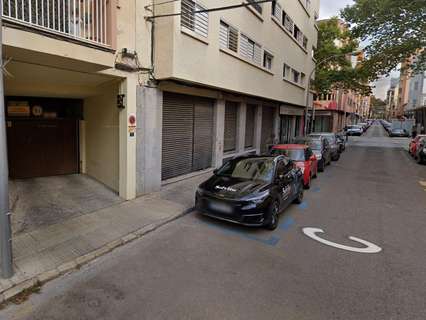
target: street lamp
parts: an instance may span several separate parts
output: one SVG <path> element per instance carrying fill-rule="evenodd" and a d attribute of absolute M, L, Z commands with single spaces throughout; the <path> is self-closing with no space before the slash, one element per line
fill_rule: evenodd
<path fill-rule="evenodd" d="M 316 63 L 313 69 L 310 73 L 308 78 L 307 79 L 307 83 L 305 95 L 306 102 L 305 109 L 305 118 L 304 133 L 305 137 L 308 134 L 307 129 L 308 125 L 309 103 L 309 95 L 310 89 L 311 79 L 314 73 L 318 67 L 332 59 L 337 57 L 344 56 L 348 55 L 355 56 L 359 55 L 362 51 L 353 51 L 355 52 L 345 53 L 341 53 L 332 55 Z M 315 107 L 313 103 L 312 108 L 311 126 L 310 131 L 312 132 L 313 127 L 313 123 L 315 112 Z"/>

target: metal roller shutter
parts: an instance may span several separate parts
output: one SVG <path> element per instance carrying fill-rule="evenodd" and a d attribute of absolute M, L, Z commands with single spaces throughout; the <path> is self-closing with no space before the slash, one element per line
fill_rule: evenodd
<path fill-rule="evenodd" d="M 247 106 L 246 117 L 246 121 L 245 142 L 245 148 L 249 148 L 253 147 L 254 143 L 254 139 L 255 121 L 256 107 L 258 106 L 249 104 Z"/>
<path fill-rule="evenodd" d="M 237 125 L 237 119 L 238 103 L 232 102 L 227 101 L 225 107 L 225 117 L 224 140 L 224 152 L 234 151 L 236 148 Z"/>
<path fill-rule="evenodd" d="M 213 135 L 213 102 L 210 100 L 201 100 L 197 99 L 195 103 L 194 110 L 194 138 L 193 161 L 193 171 L 202 170 L 211 167 L 212 163 Z"/>
<path fill-rule="evenodd" d="M 163 102 L 163 124 L 162 147 L 162 178 L 163 180 L 185 174 L 192 172 L 193 145 L 193 121 L 194 117 L 193 112 L 194 107 L 192 101 L 186 96 L 168 93 L 164 93 Z"/>
<path fill-rule="evenodd" d="M 165 92 L 163 98 L 163 110 L 162 165 L 162 180 L 164 180 L 211 167 L 212 161 L 213 137 L 213 122 L 214 116 L 212 100 L 190 96 L 170 93 Z"/>
<path fill-rule="evenodd" d="M 269 150 L 269 146 L 272 145 L 274 136 L 274 117 L 275 109 L 272 107 L 265 107 L 265 105 L 262 109 L 262 120 L 261 141 L 261 153 L 267 153 Z"/>

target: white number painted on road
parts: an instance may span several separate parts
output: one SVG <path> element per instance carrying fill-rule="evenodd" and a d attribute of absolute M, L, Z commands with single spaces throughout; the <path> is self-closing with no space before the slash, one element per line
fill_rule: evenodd
<path fill-rule="evenodd" d="M 360 243 L 366 246 L 365 248 L 361 248 L 348 246 L 339 244 L 322 238 L 317 235 L 317 233 L 324 233 L 323 229 L 308 227 L 303 228 L 303 233 L 309 237 L 317 241 L 330 246 L 344 250 L 361 253 L 376 253 L 381 252 L 382 248 L 370 242 L 351 236 L 350 235 L 349 239 Z"/>

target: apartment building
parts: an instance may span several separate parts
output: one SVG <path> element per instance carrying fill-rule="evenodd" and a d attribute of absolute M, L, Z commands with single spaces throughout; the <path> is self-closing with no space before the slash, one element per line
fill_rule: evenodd
<path fill-rule="evenodd" d="M 108 0 L 3 0 L 3 51 L 7 72 L 5 76 L 5 99 L 10 177 L 14 179 L 76 174 L 86 174 L 114 191 L 125 200 L 160 189 L 162 185 L 183 177 L 214 168 L 236 155 L 266 152 L 271 144 L 286 141 L 303 132 L 307 77 L 314 67 L 312 51 L 317 41 L 316 21 L 319 9 L 318 1 L 301 0 L 290 3 L 283 1 L 259 3 L 248 1 L 247 6 L 202 12 L 197 11 L 241 4 L 241 1 L 209 0 L 200 1 L 185 0 L 170 2 L 144 0 L 140 1 Z"/>
<path fill-rule="evenodd" d="M 154 72 L 157 88 L 145 88 L 141 99 L 151 101 L 143 104 L 138 118 L 153 119 L 140 133 L 142 137 L 138 153 L 141 165 L 138 170 L 138 194 L 158 189 L 161 185 L 206 169 L 217 167 L 227 160 L 241 154 L 266 152 L 271 144 L 288 141 L 292 137 L 303 133 L 304 113 L 307 76 L 314 67 L 312 51 L 317 41 L 317 30 L 315 22 L 319 8 L 318 1 L 283 1 L 260 3 L 253 1 L 244 2 L 246 6 L 230 9 L 224 7 L 241 4 L 241 1 L 209 0 L 184 0 L 155 6 L 154 15 L 155 30 L 154 37 Z M 224 9 L 216 11 L 198 12 L 220 7 Z M 180 11 L 181 15 L 169 16 Z"/>
<path fill-rule="evenodd" d="M 313 130 L 316 132 L 337 132 L 342 130 L 345 126 L 359 122 L 361 118 L 365 118 L 368 117 L 370 105 L 369 106 L 370 97 L 361 95 L 349 90 L 333 89 L 328 94 L 314 95 L 314 101 L 315 113 Z M 356 56 L 348 55 L 347 58 L 351 63 L 353 68 L 364 59 L 363 53 Z M 343 31 L 347 31 L 347 26 L 342 20 L 338 20 L 336 25 Z M 318 23 L 324 23 L 330 20 L 322 20 Z"/>

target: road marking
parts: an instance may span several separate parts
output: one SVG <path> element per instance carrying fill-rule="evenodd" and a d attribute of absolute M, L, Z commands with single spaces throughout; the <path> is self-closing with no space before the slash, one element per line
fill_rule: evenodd
<path fill-rule="evenodd" d="M 319 192 L 320 191 L 320 187 L 314 187 L 312 190 L 312 192 Z"/>
<path fill-rule="evenodd" d="M 354 252 L 363 253 L 367 253 L 371 254 L 380 252 L 382 249 L 378 246 L 370 242 L 354 237 L 350 236 L 349 239 L 360 243 L 366 246 L 365 248 L 360 248 L 343 245 L 324 239 L 318 236 L 317 233 L 324 233 L 323 229 L 317 228 L 307 227 L 302 229 L 304 234 L 313 239 L 326 245 L 334 247 L 340 249 Z"/>
<path fill-rule="evenodd" d="M 419 181 L 419 183 L 422 187 L 426 187 L 426 181 Z"/>
<path fill-rule="evenodd" d="M 304 201 L 298 205 L 299 208 L 303 210 L 308 208 L 308 203 L 305 201 Z"/>
<path fill-rule="evenodd" d="M 279 225 L 279 229 L 285 230 L 285 231 L 289 230 L 289 229 L 295 222 L 293 218 L 289 217 L 287 218 Z"/>

